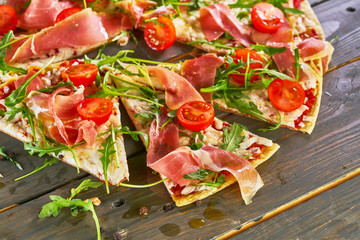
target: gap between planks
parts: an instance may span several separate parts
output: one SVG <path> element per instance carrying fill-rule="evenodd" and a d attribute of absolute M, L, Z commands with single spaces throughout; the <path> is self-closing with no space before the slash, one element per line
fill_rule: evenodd
<path fill-rule="evenodd" d="M 357 169 L 339 178 L 312 191 L 299 197 L 294 200 L 283 205 L 277 208 L 270 212 L 258 217 L 254 220 L 249 221 L 243 224 L 240 229 L 232 230 L 224 234 L 225 235 L 215 237 L 214 239 L 221 240 L 228 239 L 262 223 L 272 218 L 305 202 L 321 194 L 338 186 L 355 177 L 360 176 L 360 168 Z"/>

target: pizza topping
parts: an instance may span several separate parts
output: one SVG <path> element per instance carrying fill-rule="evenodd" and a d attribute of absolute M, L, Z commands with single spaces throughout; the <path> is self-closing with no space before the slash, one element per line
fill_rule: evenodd
<path fill-rule="evenodd" d="M 229 7 L 222 3 L 218 3 L 210 6 L 200 8 L 199 12 L 200 14 L 200 19 L 201 27 L 204 33 L 207 40 L 212 41 L 217 39 L 225 32 L 227 32 L 244 46 L 249 47 L 253 43 L 247 30 L 246 29 L 244 24 L 239 21 L 229 8 Z"/>
<path fill-rule="evenodd" d="M 38 56 L 44 53 L 52 55 L 57 53 L 59 48 L 86 47 L 105 42 L 117 34 L 122 30 L 132 28 L 132 24 L 129 18 L 124 14 L 97 14 L 88 9 L 82 11 L 71 16 L 60 22 L 55 26 L 44 29 L 34 35 L 32 38 L 28 39 L 19 47 L 10 61 L 17 61 L 37 55 Z M 71 58 L 73 54 L 71 51 Z M 90 28 L 87 26 L 93 26 Z"/>
<path fill-rule="evenodd" d="M 0 35 L 2 35 L 6 33 L 11 30 L 14 31 L 16 27 L 17 23 L 17 15 L 15 11 L 12 7 L 5 5 L 0 5 Z"/>
<path fill-rule="evenodd" d="M 104 98 L 86 98 L 77 105 L 77 111 L 82 119 L 86 120 L 90 120 L 94 122 L 98 125 L 100 125 L 108 121 L 113 111 L 113 105 L 112 101 Z"/>
<path fill-rule="evenodd" d="M 212 99 L 212 93 L 206 93 L 200 92 L 200 88 L 205 88 L 213 86 L 215 78 L 216 72 L 217 67 L 221 65 L 224 61 L 220 58 L 213 54 L 205 54 L 203 56 L 189 60 L 185 60 L 181 68 L 181 75 L 189 81 L 195 89 L 199 92 L 206 102 L 210 102 Z"/>
<path fill-rule="evenodd" d="M 81 120 L 79 124 L 77 127 L 78 130 L 77 135 L 78 133 L 75 143 L 78 143 L 84 140 L 91 146 L 94 144 L 97 136 L 96 126 L 94 121 L 84 120 L 82 122 Z"/>
<path fill-rule="evenodd" d="M 18 27 L 28 30 L 41 29 L 54 25 L 56 17 L 62 10 L 72 7 L 74 3 L 67 1 L 48 0 L 47 1 L 39 0 L 31 0 L 30 4 L 24 13 L 20 17 L 19 15 Z"/>
<path fill-rule="evenodd" d="M 40 78 L 37 76 L 31 81 L 26 90 L 26 92 L 27 94 L 31 92 L 31 91 L 35 91 L 45 87 Z M 15 83 L 15 87 L 16 89 L 19 88 L 20 85 L 35 74 L 36 72 L 32 70 L 30 70 L 26 76 L 20 78 L 13 83 Z"/>
<path fill-rule="evenodd" d="M 269 99 L 273 106 L 277 109 L 284 112 L 290 112 L 295 110 L 302 106 L 304 102 L 305 98 L 305 92 L 302 86 L 296 81 L 276 79 L 277 80 L 272 81 L 268 88 L 268 93 Z"/>
<path fill-rule="evenodd" d="M 61 11 L 56 17 L 55 23 L 57 23 L 76 13 L 82 11 L 82 9 L 81 8 L 73 7 L 72 8 L 68 8 Z"/>
<path fill-rule="evenodd" d="M 285 72 L 291 77 L 294 79 L 296 79 L 297 72 L 296 61 L 293 50 L 292 50 L 290 46 L 286 45 L 285 47 L 287 48 L 285 52 L 276 54 L 273 55 L 273 58 L 278 68 L 279 72 Z M 274 44 L 271 46 L 278 46 L 276 45 L 285 46 L 282 44 Z"/>
<path fill-rule="evenodd" d="M 98 72 L 98 68 L 96 65 L 92 64 L 77 64 L 79 65 L 75 65 L 71 66 L 61 73 L 64 80 L 65 82 L 68 79 L 73 82 L 75 86 L 79 86 L 81 85 L 86 86 L 90 86 L 95 80 Z"/>
<path fill-rule="evenodd" d="M 149 134 L 150 142 L 147 154 L 147 162 L 148 166 L 152 165 L 156 161 L 179 147 L 179 132 L 177 126 L 172 122 L 167 123 L 164 127 L 160 127 L 168 120 L 166 113 L 162 113 L 164 114 L 159 115 L 158 124 L 155 117 L 152 122 L 150 127 Z"/>
<path fill-rule="evenodd" d="M 252 61 L 258 61 L 253 63 L 247 64 L 243 67 L 237 70 L 238 74 L 230 74 L 231 78 L 236 82 L 241 85 L 245 85 L 245 77 L 246 73 L 248 73 L 252 70 L 259 68 L 262 68 L 262 60 L 260 56 L 255 51 L 248 49 L 237 49 L 235 52 L 235 56 L 232 58 L 234 59 L 234 63 L 238 64 L 239 62 L 240 61 L 244 63 L 245 63 L 251 60 Z M 250 81 L 252 82 L 256 81 L 259 77 L 255 70 L 255 72 L 251 76 Z"/>
<path fill-rule="evenodd" d="M 185 103 L 191 101 L 204 101 L 200 94 L 196 90 L 187 80 L 174 72 L 165 68 L 156 66 L 148 66 L 147 68 L 150 75 L 157 77 L 166 89 L 165 94 L 165 100 L 167 107 L 171 110 L 176 110 L 180 107 Z"/>
<path fill-rule="evenodd" d="M 171 19 L 167 17 L 162 16 L 153 21 L 151 21 L 146 25 L 144 33 L 144 37 L 147 44 L 151 49 L 161 51 L 166 49 L 173 45 L 176 39 L 176 30 L 174 25 Z"/>
<path fill-rule="evenodd" d="M 192 131 L 199 131 L 203 130 L 207 128 L 213 123 L 215 115 L 215 113 L 214 109 L 211 104 L 201 101 L 191 101 L 193 102 L 188 102 L 181 106 L 177 111 L 177 116 L 180 123 L 183 127 Z"/>
<path fill-rule="evenodd" d="M 272 4 L 264 2 L 260 3 L 258 3 L 253 6 L 251 10 L 251 17 L 252 23 L 256 29 L 262 32 L 268 33 L 272 33 L 277 31 L 284 22 L 285 17 L 283 12 L 278 8 L 273 6 Z"/>
<path fill-rule="evenodd" d="M 301 58 L 305 58 L 316 54 L 320 52 L 325 49 L 326 45 L 327 44 L 323 41 L 318 39 L 312 38 L 308 38 L 301 42 L 298 46 L 299 51 L 300 55 Z"/>

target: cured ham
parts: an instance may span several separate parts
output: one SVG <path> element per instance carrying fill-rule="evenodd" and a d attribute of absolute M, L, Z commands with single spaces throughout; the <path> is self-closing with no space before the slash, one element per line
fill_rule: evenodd
<path fill-rule="evenodd" d="M 191 101 L 205 101 L 198 92 L 186 79 L 172 71 L 162 67 L 154 66 L 148 66 L 147 68 L 150 75 L 157 77 L 165 88 L 165 99 L 167 107 L 171 110 L 175 110 L 181 107 L 185 103 Z"/>
<path fill-rule="evenodd" d="M 212 101 L 212 93 L 204 93 L 200 92 L 200 89 L 210 87 L 214 85 L 215 76 L 217 67 L 224 63 L 224 60 L 220 58 L 213 54 L 207 54 L 197 58 L 193 59 L 184 61 L 181 71 L 181 75 L 189 81 L 195 89 L 199 92 L 206 102 Z"/>
<path fill-rule="evenodd" d="M 201 27 L 204 33 L 207 40 L 212 41 L 217 39 L 226 31 L 244 46 L 249 47 L 253 42 L 250 37 L 250 35 L 247 31 L 245 25 L 241 23 L 231 11 L 228 6 L 222 3 L 218 3 L 210 6 L 200 8 L 199 12 L 200 14 L 200 21 Z"/>
<path fill-rule="evenodd" d="M 153 163 L 148 166 L 170 179 L 175 183 L 181 186 L 186 186 L 194 180 L 188 179 L 184 179 L 183 176 L 190 173 L 198 171 L 200 169 L 206 169 L 217 172 L 226 171 L 230 172 L 235 177 L 239 184 L 242 196 L 246 204 L 250 204 L 252 198 L 263 185 L 263 182 L 260 176 L 253 166 L 246 160 L 233 153 L 210 146 L 205 146 L 198 150 L 193 151 L 188 147 L 181 147 L 179 148 Z"/>
<path fill-rule="evenodd" d="M 44 85 L 38 76 L 31 81 L 26 90 L 26 92 L 27 94 L 31 92 L 31 91 L 35 91 L 45 87 Z M 31 77 L 36 73 L 36 72 L 32 70 L 30 71 L 29 71 L 27 75 L 15 81 L 15 88 L 17 89 L 20 85 Z"/>
<path fill-rule="evenodd" d="M 130 29 L 132 28 L 132 24 L 129 18 L 124 14 L 119 13 L 117 14 L 98 14 L 93 12 L 88 8 L 65 19 L 54 26 L 44 29 L 37 33 L 32 37 L 26 40 L 16 51 L 12 57 L 6 56 L 12 62 L 23 60 L 46 53 L 47 54 L 56 54 L 62 48 L 78 48 L 85 47 L 90 50 L 93 47 L 106 42 L 112 38 L 122 30 Z"/>
<path fill-rule="evenodd" d="M 299 44 L 298 45 L 299 53 L 301 58 L 305 58 L 311 56 L 312 56 L 320 52 L 325 49 L 326 45 L 327 44 L 323 41 L 318 39 L 313 38 L 310 38 L 306 39 Z"/>
<path fill-rule="evenodd" d="M 144 13 L 152 6 L 156 6 L 157 4 L 158 3 L 148 0 L 131 0 L 127 1 L 120 1 L 117 5 L 124 9 L 124 10 L 128 11 L 134 20 L 134 27 L 136 28 L 140 25 L 141 21 L 144 17 Z M 161 10 L 158 11 L 162 12 Z"/>
<path fill-rule="evenodd" d="M 41 0 L 31 0 L 30 4 L 23 14 L 19 16 L 17 27 L 28 30 L 41 29 L 54 25 L 56 17 L 61 11 L 67 8 L 74 6 L 74 3 L 68 1 L 64 1 L 60 2 L 56 0 L 49 0 L 45 1 Z M 20 1 L 8 1 L 8 5 L 16 5 L 17 8 L 20 8 L 16 2 Z"/>

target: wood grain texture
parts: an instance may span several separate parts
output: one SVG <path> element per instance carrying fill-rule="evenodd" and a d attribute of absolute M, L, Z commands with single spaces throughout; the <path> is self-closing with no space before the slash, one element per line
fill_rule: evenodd
<path fill-rule="evenodd" d="M 319 239 L 358 239 L 360 232 L 360 199 L 359 201 L 360 190 L 359 186 L 360 182 L 360 175 L 344 183 L 333 189 L 326 192 L 275 217 L 248 230 L 233 238 L 234 239 L 264 239 L 263 236 L 267 236 L 265 239 Z"/>

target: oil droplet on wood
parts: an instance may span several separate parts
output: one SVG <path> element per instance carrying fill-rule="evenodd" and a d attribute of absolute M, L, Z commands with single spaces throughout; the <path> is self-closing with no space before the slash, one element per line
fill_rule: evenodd
<path fill-rule="evenodd" d="M 211 207 L 209 207 L 205 210 L 204 215 L 204 217 L 211 220 L 218 220 L 223 218 L 224 214 L 219 210 L 215 209 Z"/>
<path fill-rule="evenodd" d="M 205 220 L 201 219 L 197 218 L 199 219 L 193 219 L 189 222 L 189 226 L 193 228 L 200 228 L 204 226 L 205 224 Z"/>
<path fill-rule="evenodd" d="M 6 185 L 4 183 L 0 182 L 0 188 L 2 188 Z"/>
<path fill-rule="evenodd" d="M 178 235 L 180 232 L 180 227 L 178 225 L 171 223 L 170 224 L 166 224 L 160 227 L 159 230 L 165 235 L 169 237 L 173 237 Z"/>

